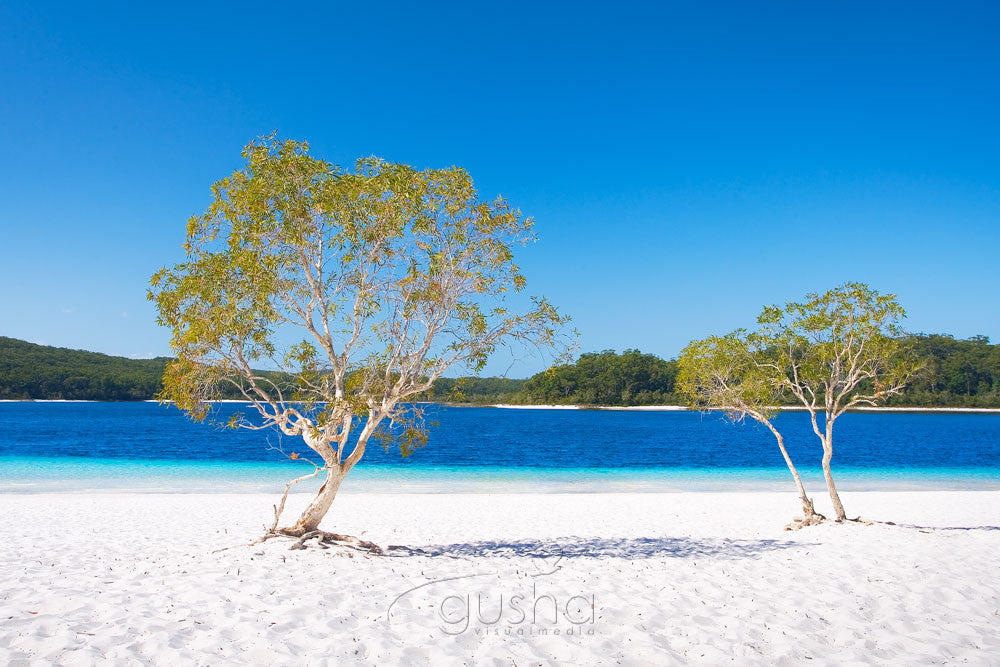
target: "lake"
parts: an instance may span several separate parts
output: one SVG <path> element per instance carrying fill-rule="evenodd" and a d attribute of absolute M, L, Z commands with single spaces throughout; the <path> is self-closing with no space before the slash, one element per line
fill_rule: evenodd
<path fill-rule="evenodd" d="M 397 450 L 370 444 L 364 459 L 344 483 L 343 492 L 584 491 L 770 490 L 790 488 L 790 477 L 770 432 L 754 423 L 732 425 L 719 413 L 471 408 L 428 405 L 426 418 L 433 422 L 428 445 L 404 459 Z M 140 491 L 279 491 L 288 479 L 311 470 L 307 463 L 290 461 L 268 447 L 280 445 L 287 451 L 308 452 L 299 438 L 280 438 L 276 432 L 235 431 L 192 422 L 174 407 L 150 403 L 0 403 L 0 492 L 133 490 Z M 1000 414 L 886 413 L 850 413 L 837 420 L 834 468 L 843 490 L 882 490 L 936 488 L 1000 489 Z M 789 412 L 776 419 L 790 453 L 811 489 L 823 488 L 819 465 L 821 449 L 805 413 Z M 241 406 L 221 403 L 216 409 L 222 420 Z"/>

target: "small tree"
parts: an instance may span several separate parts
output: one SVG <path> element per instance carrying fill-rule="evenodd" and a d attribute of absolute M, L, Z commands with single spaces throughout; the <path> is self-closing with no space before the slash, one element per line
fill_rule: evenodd
<path fill-rule="evenodd" d="M 692 407 L 705 411 L 722 409 L 733 423 L 742 422 L 748 417 L 767 427 L 776 439 L 779 450 L 794 480 L 801 501 L 803 516 L 790 525 L 797 528 L 821 522 L 824 517 L 815 512 L 813 502 L 808 496 L 798 472 L 784 444 L 784 438 L 772 421 L 779 411 L 776 407 L 781 401 L 782 387 L 773 381 L 770 365 L 774 359 L 766 348 L 762 348 L 756 336 L 740 330 L 722 337 L 712 337 L 690 343 L 680 354 L 677 387 Z"/>
<path fill-rule="evenodd" d="M 170 400 L 200 422 L 210 413 L 206 402 L 234 390 L 253 407 L 249 414 L 237 414 L 227 424 L 233 428 L 278 429 L 286 436 L 298 436 L 322 461 L 315 474 L 326 473 L 322 488 L 293 525 L 279 529 L 280 507 L 271 532 L 301 537 L 317 530 L 345 477 L 361 459 L 371 438 L 399 441 L 404 455 L 427 440 L 417 409 L 405 401 L 429 389 L 445 370 L 457 364 L 478 372 L 495 349 L 516 342 L 545 346 L 555 345 L 567 320 L 544 299 L 525 299 L 520 313 L 511 303 L 526 283 L 513 257 L 513 247 L 533 240 L 532 222 L 501 199 L 481 202 L 468 174 L 460 168 L 419 170 L 373 158 L 359 160 L 353 173 L 309 156 L 307 143 L 275 140 L 273 136 L 249 144 L 242 153 L 247 165 L 214 185 L 212 205 L 187 223 L 186 262 L 154 274 L 149 297 L 156 304 L 160 323 L 169 327 L 177 360 L 167 366 L 161 400 Z M 254 370 L 264 363 L 275 372 Z"/>
<path fill-rule="evenodd" d="M 823 446 L 822 468 L 837 520 L 846 520 L 846 514 L 835 485 L 831 470 L 834 447 L 834 423 L 846 410 L 863 405 L 874 406 L 899 393 L 918 368 L 910 347 L 903 339 L 899 323 L 906 314 L 894 294 L 882 295 L 865 284 L 847 283 L 821 294 L 809 294 L 804 302 L 765 308 L 758 320 L 762 345 L 773 351 L 773 361 L 768 364 L 772 381 L 797 399 L 809 412 L 812 428 Z M 817 418 L 820 413 L 824 418 L 821 426 Z"/>

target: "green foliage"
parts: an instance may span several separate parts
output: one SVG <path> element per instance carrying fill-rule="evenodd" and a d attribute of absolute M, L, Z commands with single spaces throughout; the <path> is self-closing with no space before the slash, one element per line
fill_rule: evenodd
<path fill-rule="evenodd" d="M 902 396 L 893 397 L 889 402 L 891 406 L 907 406 L 1000 407 L 1000 345 L 991 345 L 986 336 L 977 336 L 964 340 L 941 334 L 920 334 L 907 337 L 907 341 L 922 366 Z"/>
<path fill-rule="evenodd" d="M 350 171 L 311 156 L 305 142 L 279 141 L 272 136 L 250 143 L 244 150 L 245 167 L 213 185 L 214 198 L 207 211 L 188 220 L 184 262 L 153 275 L 149 297 L 157 307 L 159 322 L 170 329 L 177 360 L 167 365 L 162 395 L 198 419 L 205 416 L 205 406 L 227 383 L 253 404 L 262 420 L 235 422 L 241 427 L 277 426 L 286 434 L 299 434 L 330 463 L 338 462 L 356 415 L 368 418 L 353 456 L 344 464 L 348 470 L 364 452 L 363 444 L 383 420 L 412 428 L 402 440 L 405 451 L 421 444 L 420 423 L 398 406 L 427 392 L 444 371 L 456 364 L 478 373 L 496 348 L 513 344 L 555 346 L 568 319 L 544 299 L 515 297 L 527 285 L 514 258 L 514 247 L 534 241 L 533 222 L 501 198 L 481 200 L 468 173 L 457 167 L 421 170 L 372 157 L 360 159 Z M 252 366 L 264 360 L 281 370 L 283 382 L 259 375 Z"/>
<path fill-rule="evenodd" d="M 85 351 L 39 345 L 17 339 L 0 337 L 0 399 L 94 400 L 101 401 L 153 400 L 162 389 L 162 381 L 165 369 L 172 360 L 168 358 L 134 359 Z M 230 385 L 224 384 L 215 388 L 220 399 L 240 399 L 242 395 Z M 257 370 L 257 374 L 276 382 L 287 383 L 292 379 L 279 373 Z"/>
<path fill-rule="evenodd" d="M 898 323 L 906 315 L 894 296 L 880 294 L 864 284 L 847 283 L 822 294 L 808 294 L 805 301 L 765 307 L 758 319 L 759 328 L 751 332 L 742 331 L 694 342 L 682 353 L 680 387 L 688 402 L 697 407 L 713 406 L 760 413 L 770 406 L 797 402 L 833 418 L 851 406 L 884 404 L 890 397 L 900 395 L 907 383 L 922 366 L 914 351 L 913 339 L 904 335 Z"/>
<path fill-rule="evenodd" d="M 769 349 L 760 349 L 759 338 L 742 330 L 721 337 L 715 336 L 690 343 L 679 356 L 676 389 L 690 407 L 701 410 L 724 408 L 728 410 L 732 419 L 738 421 L 749 415 L 759 420 L 770 419 L 776 411 L 772 408 L 784 402 L 780 384 L 774 382 L 765 363 L 772 360 L 774 355 Z"/>
<path fill-rule="evenodd" d="M 76 350 L 43 346 L 12 338 L 0 337 L 0 399 L 151 400 L 160 391 L 163 371 L 168 359 L 132 359 Z M 899 407 L 969 407 L 1000 408 L 1000 345 L 991 344 L 986 336 L 978 336 L 965 340 L 942 334 L 915 334 L 905 337 L 921 367 L 902 394 L 888 398 L 887 405 Z M 543 397 L 536 400 L 524 391 L 525 379 L 465 377 L 461 378 L 440 378 L 418 400 L 477 404 L 555 402 Z M 685 401 L 699 408 L 705 402 L 691 402 L 685 387 L 695 387 L 706 380 L 697 378 L 707 370 L 690 364 L 685 372 L 685 362 L 701 361 L 724 336 L 693 342 L 679 357 L 675 393 L 666 397 L 663 402 Z M 219 387 L 225 398 L 239 398 L 240 394 L 232 388 Z M 774 404 L 792 404 L 795 398 L 782 395 Z"/>
<path fill-rule="evenodd" d="M 472 377 L 446 378 L 442 377 L 435 381 L 431 389 L 421 396 L 420 400 L 432 402 L 455 403 L 463 403 L 485 405 L 503 403 L 524 403 L 523 391 L 526 380 L 500 377 Z"/>
<path fill-rule="evenodd" d="M 159 389 L 163 372 L 168 360 L 164 358 L 136 360 L 77 350 L 39 345 L 12 338 L 0 337 L 0 399 L 109 400 L 120 401 L 151 399 Z"/>
<path fill-rule="evenodd" d="M 789 392 L 807 406 L 818 407 L 833 416 L 850 405 L 883 405 L 888 397 L 900 393 L 920 366 L 899 324 L 906 314 L 893 294 L 881 294 L 862 283 L 847 283 L 821 294 L 808 294 L 804 302 L 790 302 L 784 307 L 766 306 L 758 319 L 759 329 L 749 336 L 758 350 L 766 353 L 766 357 L 758 357 L 757 364 L 762 371 L 769 373 L 774 383 Z"/>
<path fill-rule="evenodd" d="M 677 373 L 677 363 L 635 350 L 627 350 L 620 354 L 607 350 L 603 352 L 582 354 L 575 363 L 559 365 L 531 377 L 523 387 L 528 402 L 547 404 L 625 405 L 654 405 L 675 402 L 674 384 Z"/>

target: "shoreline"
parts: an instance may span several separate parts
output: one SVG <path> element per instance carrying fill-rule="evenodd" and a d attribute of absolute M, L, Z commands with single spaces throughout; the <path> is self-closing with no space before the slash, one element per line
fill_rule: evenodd
<path fill-rule="evenodd" d="M 704 411 L 678 405 L 632 406 L 602 406 L 546 404 L 542 405 L 494 404 L 488 405 L 454 404 L 441 404 L 456 407 L 489 407 L 501 409 L 558 410 L 632 411 L 671 412 L 677 411 L 698 412 L 724 412 L 725 408 L 719 407 Z M 888 406 L 874 407 L 867 406 L 852 408 L 847 412 L 900 413 L 967 413 L 1000 414 L 1000 408 L 956 407 L 908 407 Z M 771 406 L 776 411 L 804 412 L 808 409 L 803 406 Z"/>
<path fill-rule="evenodd" d="M 699 410 L 681 405 L 617 406 L 561 404 L 482 404 L 419 401 L 416 404 L 435 405 L 459 408 L 489 408 L 515 410 L 581 410 L 604 411 L 669 412 L 724 412 L 725 408 L 713 408 L 709 410 Z M 1000 414 L 1000 408 L 972 407 L 948 407 L 864 406 L 851 409 L 847 412 L 891 413 Z M 145 399 L 133 401 L 114 401 L 91 399 L 0 399 L 0 403 L 41 403 L 64 404 L 99 403 L 119 404 L 140 403 L 162 403 L 155 399 Z M 799 405 L 772 406 L 777 412 L 804 412 L 808 409 Z M 218 399 L 206 403 L 231 404 L 250 404 L 246 401 L 235 399 Z"/>

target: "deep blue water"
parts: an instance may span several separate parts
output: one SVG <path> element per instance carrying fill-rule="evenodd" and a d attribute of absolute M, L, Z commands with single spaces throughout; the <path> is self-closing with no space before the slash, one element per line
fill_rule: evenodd
<path fill-rule="evenodd" d="M 733 425 L 714 413 L 565 410 L 523 410 L 429 406 L 426 418 L 435 422 L 428 445 L 404 459 L 397 450 L 370 445 L 363 461 L 348 479 L 351 490 L 474 490 L 543 487 L 549 490 L 728 488 L 768 488 L 787 485 L 787 472 L 770 432 L 754 424 Z M 0 491 L 120 488 L 187 490 L 275 489 L 293 473 L 308 469 L 267 448 L 280 440 L 275 432 L 235 431 L 192 422 L 175 408 L 151 403 L 0 403 Z M 1000 414 L 917 414 L 851 413 L 837 421 L 834 464 L 848 488 L 920 488 L 925 487 L 1000 488 Z M 817 483 L 821 449 L 804 413 L 787 413 L 777 419 L 792 457 L 813 485 Z M 285 450 L 306 453 L 302 441 L 287 437 L 280 441 Z M 220 419 L 240 408 L 230 403 L 218 406 Z"/>

